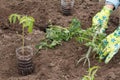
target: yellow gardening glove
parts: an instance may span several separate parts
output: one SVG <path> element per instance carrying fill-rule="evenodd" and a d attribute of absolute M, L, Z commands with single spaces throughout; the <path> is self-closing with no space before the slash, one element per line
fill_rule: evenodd
<path fill-rule="evenodd" d="M 107 7 L 105 5 L 102 10 L 95 15 L 92 20 L 92 26 L 94 26 L 99 27 L 97 26 L 102 27 L 100 29 L 100 33 L 103 33 L 107 27 L 107 22 L 108 24 L 109 17 L 112 11 L 113 10 Z"/>
<path fill-rule="evenodd" d="M 98 53 L 100 57 L 100 59 L 104 59 L 106 64 L 107 63 L 108 63 L 119 50 L 120 48 L 120 25 L 116 30 L 105 38 L 99 46 L 100 50 L 100 52 Z"/>

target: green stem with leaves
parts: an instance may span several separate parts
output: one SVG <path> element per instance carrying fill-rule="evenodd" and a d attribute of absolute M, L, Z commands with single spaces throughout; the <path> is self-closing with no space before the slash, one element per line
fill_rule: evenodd
<path fill-rule="evenodd" d="M 88 50 L 86 54 L 87 55 L 85 55 L 77 61 L 77 66 L 82 60 L 86 59 L 85 60 L 83 65 L 87 64 L 85 63 L 88 62 L 88 66 L 90 69 L 90 62 L 89 58 L 93 48 L 91 47 L 93 46 L 89 46 Z M 97 38 L 98 33 L 96 32 L 100 31 L 100 30 L 99 26 L 95 26 L 98 28 L 95 30 L 91 43 L 92 41 L 92 44 L 94 44 Z"/>
<path fill-rule="evenodd" d="M 84 58 L 85 60 L 83 65 L 85 65 L 86 62 L 88 62 L 88 66 L 90 69 L 90 62 L 89 57 L 92 50 L 92 47 L 90 46 L 85 56 L 84 57 L 79 59 L 77 63 L 77 66 Z M 92 40 L 92 42 L 93 44 L 96 38 L 97 34 L 95 34 Z"/>
<path fill-rule="evenodd" d="M 92 51 L 92 47 L 90 46 L 86 54 L 86 57 L 89 58 L 90 54 Z M 93 44 L 96 38 L 97 34 L 96 32 L 92 40 L 92 42 Z M 88 59 L 88 65 L 90 69 L 90 61 Z"/>

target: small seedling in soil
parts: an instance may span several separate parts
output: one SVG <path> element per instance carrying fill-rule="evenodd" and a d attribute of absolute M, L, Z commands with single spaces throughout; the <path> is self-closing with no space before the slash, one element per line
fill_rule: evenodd
<path fill-rule="evenodd" d="M 24 76 L 32 73 L 34 69 L 34 66 L 32 61 L 33 51 L 31 47 L 29 46 L 24 46 L 25 40 L 24 42 L 25 28 L 27 28 L 28 32 L 31 33 L 33 29 L 33 25 L 35 21 L 34 18 L 30 17 L 31 16 L 27 16 L 16 14 L 11 14 L 9 17 L 10 24 L 11 23 L 16 23 L 18 19 L 20 25 L 21 23 L 22 26 L 22 37 L 21 35 L 22 39 L 22 49 L 21 47 L 17 49 L 16 50 L 16 54 L 18 62 L 17 66 L 18 64 L 18 71 L 21 75 L 25 75 Z"/>
<path fill-rule="evenodd" d="M 95 80 L 95 75 L 98 70 L 100 67 L 98 66 L 94 66 L 88 69 L 88 75 L 84 75 L 82 79 L 80 80 Z"/>

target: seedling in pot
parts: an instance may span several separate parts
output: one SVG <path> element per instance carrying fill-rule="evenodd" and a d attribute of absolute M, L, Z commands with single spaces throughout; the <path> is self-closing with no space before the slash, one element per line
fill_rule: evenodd
<path fill-rule="evenodd" d="M 20 74 L 23 75 L 27 75 L 32 73 L 34 68 L 33 67 L 32 59 L 33 53 L 33 51 L 31 47 L 29 46 L 25 46 L 25 42 L 24 38 L 25 40 L 24 34 L 25 36 L 25 28 L 27 28 L 28 32 L 31 33 L 33 29 L 33 25 L 35 21 L 34 18 L 30 17 L 31 16 L 27 16 L 16 14 L 11 14 L 9 17 L 10 24 L 11 23 L 16 23 L 18 20 L 19 24 L 23 25 L 22 26 L 22 37 L 21 35 L 22 39 L 22 47 L 18 48 L 17 50 L 16 48 L 16 54 L 18 61 L 18 69 Z"/>

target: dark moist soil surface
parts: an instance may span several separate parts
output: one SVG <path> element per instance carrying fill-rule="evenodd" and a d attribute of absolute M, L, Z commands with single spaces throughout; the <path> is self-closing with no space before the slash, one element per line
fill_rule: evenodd
<path fill-rule="evenodd" d="M 76 40 L 71 40 L 67 42 L 63 42 L 62 46 L 58 46 L 53 49 L 48 49 L 42 50 L 37 54 L 34 55 L 34 57 L 33 61 L 35 65 L 35 71 L 33 74 L 26 76 L 21 76 L 19 75 L 17 70 L 15 50 L 22 45 L 20 34 L 21 34 L 21 26 L 16 24 L 14 25 L 10 25 L 8 21 L 8 16 L 12 13 L 17 13 L 22 14 L 29 15 L 34 17 L 36 21 L 35 23 L 35 27 L 32 34 L 28 35 L 27 33 L 25 36 L 25 44 L 30 46 L 34 49 L 34 53 L 36 53 L 38 49 L 35 49 L 35 45 L 39 43 L 40 40 L 44 38 L 45 34 L 43 31 L 44 31 L 48 24 L 48 20 L 52 22 L 52 24 L 60 25 L 64 27 L 67 27 L 71 21 L 71 19 L 75 17 L 79 19 L 81 22 L 81 27 L 85 29 L 91 26 L 92 17 L 102 8 L 102 5 L 95 1 L 83 0 L 75 0 L 75 4 L 73 14 L 70 16 L 64 16 L 61 14 L 60 7 L 60 0 L 0 0 L 0 80 L 80 80 L 81 77 L 85 74 L 86 74 L 87 66 L 82 67 L 82 63 L 77 67 L 75 67 L 77 60 L 82 57 L 80 55 L 85 54 L 88 48 L 76 42 L 74 41 Z M 119 59 L 120 54 L 118 53 L 111 61 L 109 64 L 99 63 L 96 59 L 91 57 L 91 64 L 92 66 L 97 65 L 101 66 L 101 69 L 97 72 L 96 79 L 94 80 L 120 80 L 120 57 Z M 109 27 L 107 31 L 108 35 L 110 33 L 116 29 L 118 25 L 118 17 L 114 16 L 111 16 L 109 23 Z"/>

